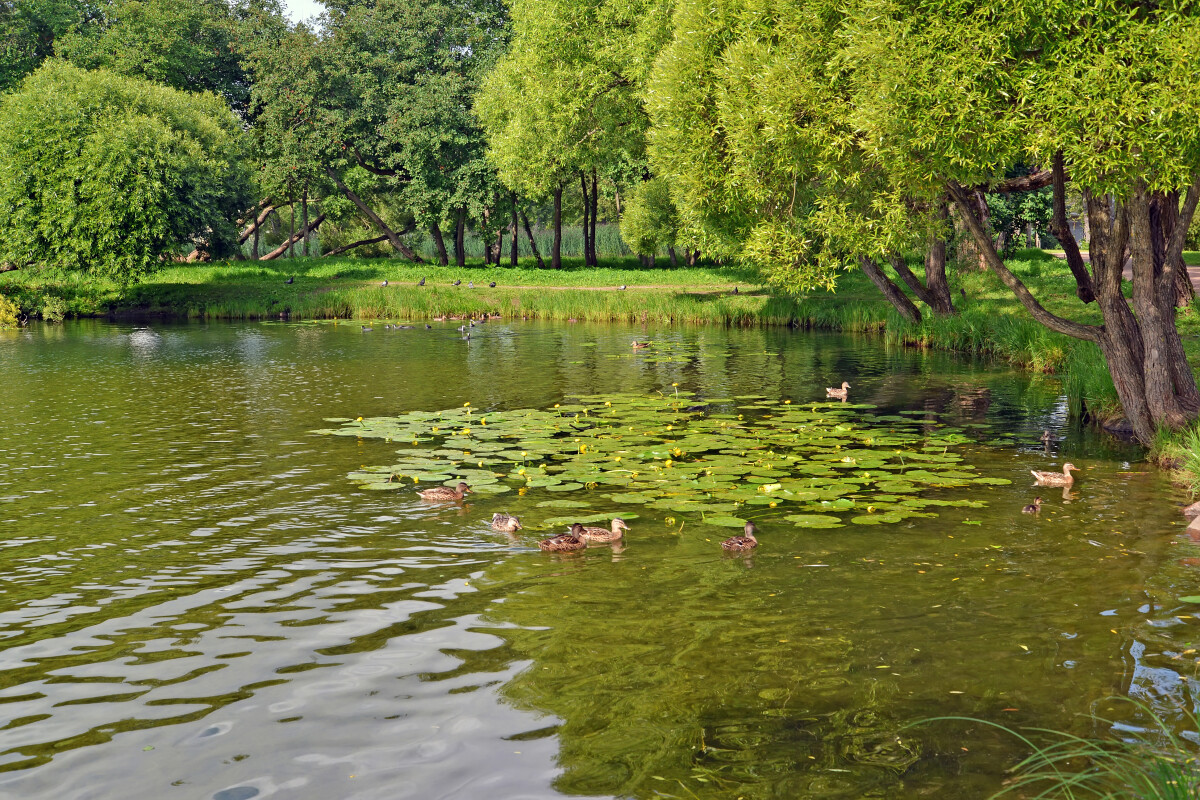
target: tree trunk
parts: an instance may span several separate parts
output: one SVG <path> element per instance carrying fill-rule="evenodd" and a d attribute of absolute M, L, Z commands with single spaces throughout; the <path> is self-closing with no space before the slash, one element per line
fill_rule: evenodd
<path fill-rule="evenodd" d="M 1091 236 L 1089 251 L 1095 295 L 1103 320 L 1103 326 L 1082 325 L 1052 314 L 1040 305 L 1024 285 L 1003 265 L 982 225 L 971 209 L 966 191 L 952 183 L 948 188 L 989 266 L 1014 293 L 1038 323 L 1061 333 L 1097 343 L 1106 361 L 1125 414 L 1138 440 L 1149 444 L 1159 427 L 1177 428 L 1195 419 L 1200 410 L 1200 394 L 1185 356 L 1174 318 L 1174 273 L 1169 267 L 1172 258 L 1182 253 L 1184 227 L 1190 224 L 1200 197 L 1200 178 L 1192 185 L 1160 258 L 1156 258 L 1150 192 L 1138 187 L 1124 203 L 1115 203 L 1111 198 L 1086 196 Z M 1121 291 L 1126 250 L 1131 254 L 1135 316 Z"/>
<path fill-rule="evenodd" d="M 927 304 L 936 316 L 944 316 L 953 315 L 955 311 L 949 296 L 948 287 L 943 297 L 939 296 L 926 286 L 911 270 L 902 255 L 894 254 L 889 257 L 889 261 L 899 277 L 917 296 L 921 301 Z"/>
<path fill-rule="evenodd" d="M 302 223 L 305 234 L 303 239 L 302 252 L 303 256 L 307 258 L 310 254 L 310 237 L 309 224 L 308 201 L 308 188 L 306 183 L 302 199 Z"/>
<path fill-rule="evenodd" d="M 294 245 L 296 240 L 295 233 L 295 207 L 293 203 L 290 207 L 289 236 L 287 254 L 288 259 L 294 259 Z"/>
<path fill-rule="evenodd" d="M 410 260 L 416 263 L 425 263 L 423 259 L 411 250 L 403 241 L 398 234 L 394 231 L 352 191 L 346 186 L 335 170 L 327 166 L 326 171 L 333 180 L 339 189 L 388 239 L 394 248 Z"/>
<path fill-rule="evenodd" d="M 535 257 L 538 269 L 545 269 L 545 264 L 539 251 L 526 214 L 522 209 L 521 214 L 521 218 L 523 225 L 530 247 L 532 253 Z"/>
<path fill-rule="evenodd" d="M 253 239 L 251 256 L 253 260 L 259 260 L 260 248 L 260 226 L 255 226 L 253 232 Z"/>
<path fill-rule="evenodd" d="M 957 313 L 953 305 L 946 272 L 947 252 L 947 242 L 945 236 L 939 233 L 934 235 L 929 243 L 925 261 L 925 284 L 935 301 L 931 306 L 937 315 L 951 315 Z M 948 224 L 949 212 L 945 198 L 939 200 L 935 212 L 935 217 L 943 228 Z"/>
<path fill-rule="evenodd" d="M 551 265 L 553 269 L 558 270 L 562 268 L 561 254 L 562 248 L 562 187 L 561 183 L 555 187 L 553 198 L 553 241 L 551 257 Z"/>
<path fill-rule="evenodd" d="M 1052 213 L 1050 225 L 1051 231 L 1059 241 L 1065 253 L 1067 264 L 1075 279 L 1077 297 L 1086 304 L 1095 301 L 1095 288 L 1067 218 L 1065 192 L 1065 173 L 1062 154 L 1060 150 L 1054 155 L 1052 172 L 1053 188 Z"/>
<path fill-rule="evenodd" d="M 438 255 L 438 264 L 442 266 L 448 265 L 449 261 L 447 251 L 441 229 L 436 221 L 430 224 L 430 232 L 435 244 Z"/>
<path fill-rule="evenodd" d="M 597 233 L 598 201 L 598 187 L 597 172 L 594 167 L 592 171 L 591 194 L 591 208 L 590 223 L 591 227 L 590 238 L 590 255 L 591 261 L 590 266 L 594 267 L 598 266 Z"/>
<path fill-rule="evenodd" d="M 260 260 L 265 261 L 275 260 L 289 251 L 300 240 L 308 233 L 317 229 L 327 216 L 325 214 L 321 214 L 307 226 L 299 232 L 294 232 L 290 235 L 288 240 L 272 251 L 262 256 Z"/>
<path fill-rule="evenodd" d="M 514 267 L 518 266 L 518 253 L 519 231 L 518 210 L 516 192 L 510 192 L 511 208 L 511 231 L 510 254 L 510 266 Z"/>
<path fill-rule="evenodd" d="M 884 295 L 893 306 L 905 319 L 914 324 L 919 324 L 922 318 L 919 310 L 894 282 L 889 279 L 872 259 L 864 256 L 860 258 L 860 267 L 871 281 Z"/>
<path fill-rule="evenodd" d="M 335 249 L 323 255 L 323 257 L 330 257 L 340 255 L 352 249 L 362 246 L 383 242 L 389 240 L 385 234 L 377 237 L 361 240 L 355 242 Z"/>
<path fill-rule="evenodd" d="M 583 210 L 583 254 L 585 266 L 591 266 L 590 259 L 590 234 L 591 228 L 589 224 L 591 208 L 588 191 L 587 178 L 585 174 L 581 172 L 580 175 Z"/>
<path fill-rule="evenodd" d="M 674 247 L 669 244 L 667 248 L 671 264 L 673 268 L 678 267 L 678 259 Z"/>
<path fill-rule="evenodd" d="M 465 233 L 466 211 L 463 209 L 459 211 L 456 223 L 455 242 L 455 257 L 456 265 L 460 267 L 464 267 L 466 258 L 465 251 Z"/>

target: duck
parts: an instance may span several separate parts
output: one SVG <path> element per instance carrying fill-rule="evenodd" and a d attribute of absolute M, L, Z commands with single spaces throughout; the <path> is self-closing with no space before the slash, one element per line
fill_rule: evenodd
<path fill-rule="evenodd" d="M 443 486 L 431 488 L 426 490 L 417 490 L 422 499 L 430 501 L 461 501 L 466 494 L 470 493 L 469 486 L 464 482 L 460 482 L 455 489 Z"/>
<path fill-rule="evenodd" d="M 366 325 L 362 325 L 360 329 L 364 332 L 369 332 L 374 331 L 372 327 Z"/>
<path fill-rule="evenodd" d="M 1044 430 L 1039 440 L 1044 443 L 1048 444 L 1053 441 L 1054 438 L 1049 430 Z"/>
<path fill-rule="evenodd" d="M 585 527 L 581 526 L 581 534 L 586 541 L 600 543 L 609 543 L 622 539 L 625 531 L 630 530 L 625 522 L 618 518 L 613 518 L 610 530 L 602 527 Z"/>
<path fill-rule="evenodd" d="M 1029 514 L 1038 514 L 1040 511 L 1040 507 L 1043 502 L 1041 496 L 1035 498 L 1034 503 L 1025 505 L 1022 509 L 1022 513 Z"/>
<path fill-rule="evenodd" d="M 757 530 L 755 525 L 751 522 L 746 522 L 744 529 L 744 534 L 728 538 L 721 543 L 722 548 L 728 551 L 741 552 L 747 551 L 758 547 L 758 541 L 755 535 Z"/>
<path fill-rule="evenodd" d="M 435 321 L 442 322 L 446 321 L 447 317 L 446 315 L 439 315 L 441 316 L 436 316 L 432 319 Z"/>
<path fill-rule="evenodd" d="M 579 523 L 574 523 L 569 533 L 561 534 L 541 541 L 537 544 L 541 550 L 553 552 L 565 552 L 578 550 L 586 548 L 587 542 L 582 536 L 583 526 Z"/>
<path fill-rule="evenodd" d="M 632 348 L 635 350 L 642 349 L 650 346 L 650 342 L 639 342 L 635 339 L 632 343 Z"/>
<path fill-rule="evenodd" d="M 491 522 L 491 526 L 494 530 L 506 532 L 510 532 L 523 529 L 518 517 L 499 512 L 494 514 Z"/>
<path fill-rule="evenodd" d="M 1070 463 L 1063 465 L 1062 473 L 1031 470 L 1037 485 L 1048 486 L 1071 486 L 1074 482 L 1074 478 L 1069 472 L 1073 470 L 1078 471 L 1077 467 Z"/>
<path fill-rule="evenodd" d="M 826 387 L 827 397 L 839 398 L 844 400 L 848 398 L 848 390 L 852 387 L 847 381 L 843 381 L 840 388 Z"/>

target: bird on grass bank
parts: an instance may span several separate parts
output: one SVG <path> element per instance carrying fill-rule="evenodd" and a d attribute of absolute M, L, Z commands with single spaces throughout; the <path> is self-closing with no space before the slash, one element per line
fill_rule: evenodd
<path fill-rule="evenodd" d="M 289 276 L 285 283 L 290 285 L 294 283 L 294 277 L 290 276 Z"/>
<path fill-rule="evenodd" d="M 518 517 L 504 513 L 494 513 L 491 523 L 491 527 L 495 530 L 505 532 L 511 532 L 523 529 Z"/>
<path fill-rule="evenodd" d="M 473 281 L 469 281 L 468 284 L 468 288 L 474 288 L 474 286 Z"/>
<path fill-rule="evenodd" d="M 587 541 L 582 537 L 583 526 L 579 523 L 574 523 L 569 533 L 562 534 L 540 541 L 537 546 L 543 551 L 556 552 L 565 552 L 579 550 L 587 547 Z"/>
<path fill-rule="evenodd" d="M 1043 502 L 1041 496 L 1035 498 L 1034 503 L 1025 505 L 1022 509 L 1022 513 L 1029 514 L 1038 514 L 1040 511 L 1040 507 Z"/>
<path fill-rule="evenodd" d="M 843 381 L 840 388 L 826 387 L 827 397 L 838 398 L 844 400 L 848 399 L 848 391 L 852 386 L 847 382 Z"/>
<path fill-rule="evenodd" d="M 737 295 L 739 294 L 739 290 L 738 287 L 735 286 L 735 287 L 732 292 L 733 295 Z"/>
<path fill-rule="evenodd" d="M 419 490 L 417 492 L 422 499 L 429 501 L 441 502 L 452 501 L 461 501 L 465 495 L 470 493 L 469 486 L 464 482 L 459 482 L 456 488 L 451 488 L 443 486 L 424 490 Z"/>
<path fill-rule="evenodd" d="M 417 286 L 424 286 L 426 282 L 425 276 L 424 278 L 423 276 L 417 284 Z"/>
<path fill-rule="evenodd" d="M 632 343 L 632 349 L 637 350 L 642 349 L 650 346 L 650 342 L 639 342 L 635 339 Z"/>
<path fill-rule="evenodd" d="M 1038 471 L 1031 470 L 1037 485 L 1048 486 L 1071 486 L 1074 482 L 1074 478 L 1069 472 L 1080 470 L 1072 464 L 1068 463 L 1063 466 L 1061 474 L 1056 472 Z"/>
<path fill-rule="evenodd" d="M 489 288 L 495 288 L 497 284 L 496 283 L 495 281 L 491 281 L 489 284 Z"/>
<path fill-rule="evenodd" d="M 751 522 L 746 522 L 743 535 L 739 535 L 731 537 L 723 541 L 721 545 L 724 550 L 736 552 L 744 552 L 758 547 L 758 541 L 755 535 L 757 531 L 756 526 Z"/>
<path fill-rule="evenodd" d="M 453 286 L 457 286 L 461 285 L 461 279 L 456 279 L 452 284 Z"/>
<path fill-rule="evenodd" d="M 389 282 L 385 279 L 381 282 L 380 287 L 387 287 Z"/>
<path fill-rule="evenodd" d="M 610 529 L 599 527 L 589 527 L 581 526 L 580 534 L 587 542 L 608 543 L 622 539 L 625 531 L 630 530 L 625 522 L 618 518 L 613 518 Z"/>
<path fill-rule="evenodd" d="M 626 285 L 622 285 L 617 289 L 623 291 L 627 289 L 627 287 Z"/>

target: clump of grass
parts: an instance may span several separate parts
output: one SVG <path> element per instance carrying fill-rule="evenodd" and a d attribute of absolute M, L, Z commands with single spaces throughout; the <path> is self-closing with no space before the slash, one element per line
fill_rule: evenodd
<path fill-rule="evenodd" d="M 1153 709 L 1137 701 L 1119 698 L 1133 705 L 1137 713 L 1150 721 L 1142 730 L 1122 724 L 1123 738 L 1084 737 L 1045 728 L 1029 728 L 1019 731 L 998 723 L 966 717 L 943 717 L 938 720 L 957 720 L 985 724 L 1013 736 L 1031 749 L 1031 754 L 1009 770 L 1012 775 L 1003 789 L 991 797 L 1060 798 L 1066 800 L 1136 798 L 1140 800 L 1194 800 L 1200 796 L 1200 754 L 1196 743 L 1176 732 L 1176 728 Z M 1197 719 L 1184 711 L 1184 724 L 1193 730 L 1197 730 Z M 1114 729 L 1114 723 L 1099 717 L 1091 717 L 1099 725 Z"/>

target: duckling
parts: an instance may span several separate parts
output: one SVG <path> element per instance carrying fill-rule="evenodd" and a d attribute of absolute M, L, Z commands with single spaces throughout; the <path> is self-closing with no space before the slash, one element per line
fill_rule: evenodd
<path fill-rule="evenodd" d="M 370 332 L 374 330 L 371 327 L 366 325 L 362 325 L 360 329 L 364 332 Z"/>
<path fill-rule="evenodd" d="M 581 527 L 581 534 L 585 540 L 589 542 L 606 543 L 617 541 L 623 538 L 624 532 L 629 529 L 625 522 L 618 518 L 612 519 L 611 529 L 607 529 L 602 527 Z"/>
<path fill-rule="evenodd" d="M 756 536 L 756 526 L 751 522 L 746 522 L 744 529 L 744 534 L 731 537 L 723 541 L 721 545 L 723 549 L 736 552 L 744 552 L 755 548 L 759 545 Z"/>
<path fill-rule="evenodd" d="M 506 513 L 494 513 L 491 523 L 491 527 L 495 530 L 505 532 L 510 532 L 523 529 L 518 517 L 510 515 Z"/>
<path fill-rule="evenodd" d="M 1054 472 L 1035 471 L 1031 470 L 1037 485 L 1048 486 L 1071 486 L 1074 482 L 1074 477 L 1070 474 L 1070 470 L 1079 471 L 1072 463 L 1068 463 L 1063 466 L 1062 474 Z"/>
<path fill-rule="evenodd" d="M 461 482 L 453 489 L 444 486 L 431 488 L 426 490 L 417 490 L 423 500 L 440 502 L 449 501 L 461 501 L 466 494 L 471 493 L 468 486 L 465 482 Z"/>
<path fill-rule="evenodd" d="M 1044 443 L 1048 444 L 1053 441 L 1053 437 L 1054 438 L 1049 430 L 1044 430 L 1039 440 Z"/>
<path fill-rule="evenodd" d="M 643 342 L 639 342 L 635 339 L 632 343 L 632 348 L 635 350 L 642 349 L 650 346 L 650 341 Z"/>
<path fill-rule="evenodd" d="M 851 386 L 848 382 L 843 381 L 840 388 L 826 387 L 827 397 L 838 398 L 845 400 L 848 398 L 848 391 Z"/>
<path fill-rule="evenodd" d="M 1043 502 L 1041 496 L 1035 498 L 1034 503 L 1025 505 L 1022 509 L 1022 513 L 1029 514 L 1038 514 L 1040 511 L 1040 507 Z"/>
<path fill-rule="evenodd" d="M 571 527 L 571 532 L 540 541 L 538 545 L 542 551 L 561 552 L 578 550 L 586 548 L 587 542 L 582 537 L 583 525 L 575 522 Z"/>

